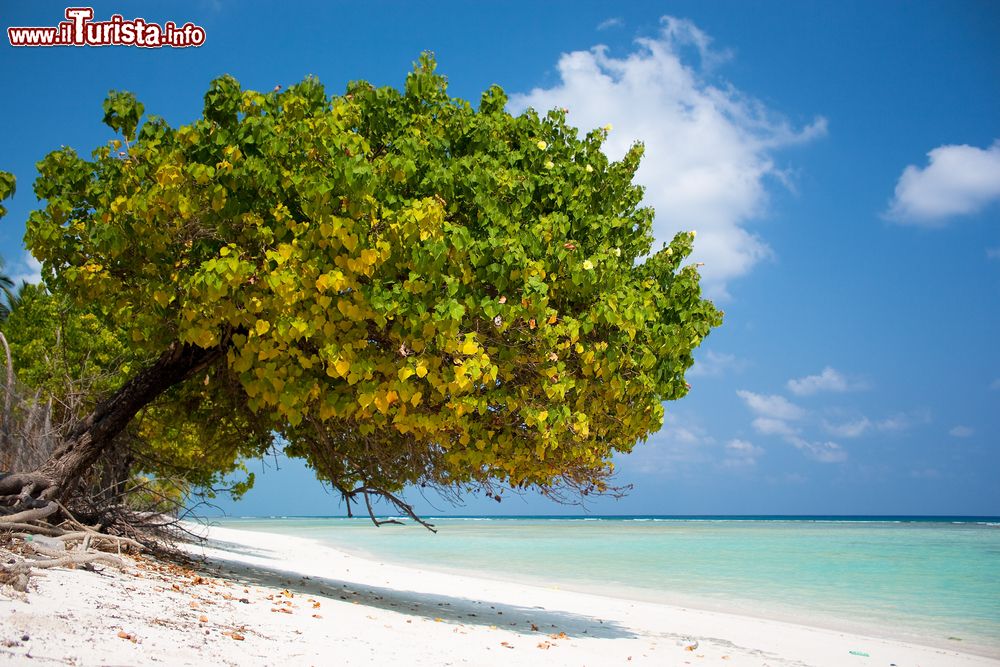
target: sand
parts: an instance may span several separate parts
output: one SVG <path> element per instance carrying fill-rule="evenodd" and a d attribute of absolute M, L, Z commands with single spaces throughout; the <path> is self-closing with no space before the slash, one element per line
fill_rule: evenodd
<path fill-rule="evenodd" d="M 0 597 L 0 664 L 141 665 L 577 665 L 827 665 L 953 667 L 1000 664 L 1000 656 L 989 657 L 781 622 L 402 567 L 360 558 L 306 539 L 215 527 L 199 529 L 209 538 L 205 545 L 185 547 L 193 554 L 208 559 L 194 572 L 144 559 L 134 561 L 127 571 L 50 570 L 35 581 L 25 600 Z"/>

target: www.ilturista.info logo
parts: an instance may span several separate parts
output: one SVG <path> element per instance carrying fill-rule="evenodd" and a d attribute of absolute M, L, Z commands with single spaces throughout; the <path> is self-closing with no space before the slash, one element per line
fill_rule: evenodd
<path fill-rule="evenodd" d="M 65 10 L 66 21 L 61 21 L 56 27 L 9 27 L 7 31 L 10 44 L 15 47 L 92 46 L 134 46 L 148 48 L 171 47 L 179 48 L 200 46 L 205 43 L 206 35 L 205 29 L 189 22 L 179 27 L 170 20 L 161 26 L 141 18 L 125 20 L 122 15 L 115 14 L 107 21 L 93 21 L 94 11 L 89 7 L 70 7 Z"/>

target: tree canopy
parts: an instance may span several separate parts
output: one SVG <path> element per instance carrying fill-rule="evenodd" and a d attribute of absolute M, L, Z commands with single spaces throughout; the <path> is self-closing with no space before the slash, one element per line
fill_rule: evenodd
<path fill-rule="evenodd" d="M 239 406 L 257 434 L 278 434 L 291 455 L 305 457 L 321 477 L 346 493 L 361 487 L 394 493 L 412 482 L 462 488 L 533 487 L 547 493 L 565 487 L 584 492 L 603 490 L 614 452 L 626 452 L 662 425 L 663 401 L 683 398 L 693 351 L 722 317 L 700 294 L 697 267 L 685 263 L 695 234 L 685 232 L 654 252 L 650 210 L 641 206 L 642 189 L 632 182 L 642 154 L 641 144 L 613 163 L 601 150 L 610 127 L 580 135 L 561 110 L 510 115 L 501 88 L 485 91 L 477 107 L 451 96 L 431 57 L 423 56 L 400 90 L 355 81 L 340 95 L 329 96 L 315 78 L 269 94 L 244 89 L 230 75 L 214 80 L 204 97 L 203 117 L 175 128 L 145 111 L 131 93 L 111 92 L 104 106 L 104 122 L 121 136 L 84 157 L 65 147 L 41 160 L 34 191 L 45 205 L 30 215 L 25 239 L 50 289 L 100 313 L 138 359 L 150 359 L 173 346 L 220 351 L 219 360 L 184 382 L 185 392 L 198 387 L 187 422 L 193 430 L 208 429 Z"/>

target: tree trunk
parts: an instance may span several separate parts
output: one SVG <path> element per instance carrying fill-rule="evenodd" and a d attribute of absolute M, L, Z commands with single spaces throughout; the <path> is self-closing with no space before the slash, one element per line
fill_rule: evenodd
<path fill-rule="evenodd" d="M 64 436 L 62 443 L 42 466 L 33 472 L 12 474 L 0 480 L 0 496 L 18 495 L 23 501 L 33 497 L 46 500 L 64 497 L 87 470 L 140 410 L 168 389 L 213 364 L 223 356 L 226 348 L 224 344 L 209 349 L 174 343 L 151 365 L 138 373 L 109 398 L 96 406 L 92 412 Z"/>

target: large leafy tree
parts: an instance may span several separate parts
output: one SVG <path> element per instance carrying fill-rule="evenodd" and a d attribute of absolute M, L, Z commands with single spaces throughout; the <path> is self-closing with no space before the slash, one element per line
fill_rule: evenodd
<path fill-rule="evenodd" d="M 641 207 L 642 189 L 632 183 L 643 149 L 638 144 L 619 162 L 610 162 L 601 150 L 606 129 L 579 135 L 561 111 L 509 115 L 504 94 L 497 86 L 484 93 L 477 108 L 449 95 L 431 57 L 424 56 L 399 91 L 358 82 L 331 98 L 312 77 L 282 92 L 245 91 L 228 75 L 214 81 L 206 94 L 203 117 L 178 129 L 144 112 L 129 93 L 112 93 L 105 103 L 105 122 L 122 136 L 85 159 L 66 147 L 40 161 L 36 193 L 46 204 L 29 217 L 26 244 L 43 263 L 47 285 L 78 302 L 95 303 L 114 326 L 127 329 L 133 352 L 151 361 L 100 405 L 41 469 L 0 481 L 0 492 L 56 496 L 145 405 L 178 385 L 218 382 L 315 469 L 344 493 L 394 493 L 410 482 L 457 487 L 529 486 L 548 492 L 567 487 L 584 492 L 603 489 L 614 452 L 626 452 L 662 424 L 662 401 L 684 397 L 692 351 L 722 317 L 700 294 L 697 269 L 684 263 L 694 234 L 682 234 L 652 253 L 651 210 Z M 206 424 L 220 412 L 209 406 L 201 417 Z"/>

